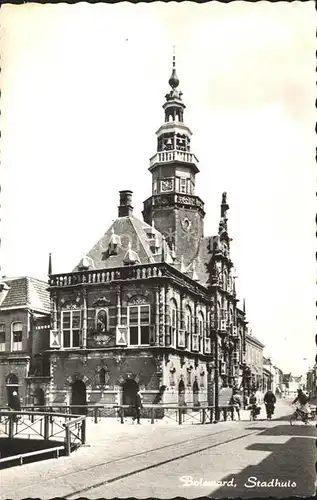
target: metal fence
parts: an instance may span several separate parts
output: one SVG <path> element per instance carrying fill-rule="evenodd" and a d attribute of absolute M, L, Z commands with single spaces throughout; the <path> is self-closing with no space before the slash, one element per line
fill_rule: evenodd
<path fill-rule="evenodd" d="M 64 442 L 65 455 L 69 455 L 74 450 L 86 442 L 86 415 L 73 415 L 68 413 L 56 412 L 51 412 L 49 408 L 41 411 L 37 411 L 37 407 L 30 409 L 23 409 L 19 411 L 0 410 L 0 437 L 5 437 L 11 439 L 18 438 L 51 440 Z"/>
<path fill-rule="evenodd" d="M 188 405 L 184 406 L 170 405 L 144 405 L 140 413 L 141 419 L 145 419 L 152 424 L 163 419 L 168 421 L 177 423 L 178 425 L 187 424 L 208 424 L 215 421 L 215 406 L 200 406 Z M 64 405 L 52 405 L 50 406 L 23 407 L 23 410 L 29 411 L 32 419 L 32 412 L 39 410 L 53 414 L 57 412 L 66 416 L 82 414 L 96 423 L 100 422 L 104 418 L 115 418 L 119 423 L 124 424 L 127 420 L 127 418 L 135 416 L 135 412 L 133 407 L 128 405 L 84 405 L 80 406 Z M 219 406 L 219 421 L 235 420 L 235 408 L 233 405 Z"/>

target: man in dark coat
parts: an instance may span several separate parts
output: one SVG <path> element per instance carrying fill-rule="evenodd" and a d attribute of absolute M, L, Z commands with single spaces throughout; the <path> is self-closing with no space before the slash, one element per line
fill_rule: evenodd
<path fill-rule="evenodd" d="M 17 392 L 18 391 L 13 391 L 13 392 L 8 405 L 11 410 L 16 411 L 21 411 L 21 404 L 19 396 Z M 13 420 L 16 421 L 17 421 L 21 418 L 19 416 L 15 415 Z"/>
<path fill-rule="evenodd" d="M 236 412 L 237 412 L 238 420 L 240 420 L 240 409 L 242 405 L 241 397 L 238 389 L 234 389 L 233 392 L 230 402 L 230 404 L 235 406 Z"/>
<path fill-rule="evenodd" d="M 140 422 L 141 410 L 143 406 L 142 403 L 142 397 L 139 390 L 138 390 L 136 394 L 135 403 L 135 410 L 136 416 L 131 420 L 137 420 L 137 423 L 140 424 Z"/>
<path fill-rule="evenodd" d="M 274 411 L 276 402 L 276 398 L 272 390 L 268 390 L 265 395 L 264 397 L 264 401 L 266 409 L 267 416 L 269 419 L 269 415 L 270 415 L 274 414 Z"/>

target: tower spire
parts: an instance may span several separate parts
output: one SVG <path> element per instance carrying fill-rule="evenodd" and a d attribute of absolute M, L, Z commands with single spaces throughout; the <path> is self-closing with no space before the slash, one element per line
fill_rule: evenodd
<path fill-rule="evenodd" d="M 173 51 L 172 68 L 172 74 L 168 82 L 170 86 L 174 89 L 176 89 L 180 83 L 176 73 L 176 63 L 175 48 L 175 44 L 173 47 Z"/>

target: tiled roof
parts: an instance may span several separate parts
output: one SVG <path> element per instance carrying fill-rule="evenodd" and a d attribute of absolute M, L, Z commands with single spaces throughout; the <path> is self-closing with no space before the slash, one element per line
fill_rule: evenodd
<path fill-rule="evenodd" d="M 187 266 L 186 269 L 185 274 L 199 283 L 205 286 L 209 285 L 209 274 L 207 268 L 207 266 L 211 258 L 211 254 L 209 250 L 210 242 L 211 237 L 203 237 L 200 241 L 196 255 L 192 260 Z M 181 262 L 174 265 L 177 269 L 181 271 Z"/>
<path fill-rule="evenodd" d="M 1 308 L 14 307 L 27 307 L 36 311 L 50 311 L 50 301 L 49 292 L 47 291 L 48 283 L 31 277 L 20 277 L 18 278 L 4 278 L 3 281 L 9 288 L 3 296 L 4 297 L 1 303 Z"/>
<path fill-rule="evenodd" d="M 173 263 L 167 244 L 163 240 L 161 233 L 151 226 L 141 221 L 133 216 L 118 217 L 102 237 L 91 250 L 87 253 L 87 257 L 91 260 L 91 268 L 98 269 L 120 267 L 124 265 L 124 259 L 127 253 L 129 246 L 129 242 L 131 245 L 131 250 L 137 254 L 141 264 L 153 263 L 162 261 L 162 246 L 164 246 L 164 260 L 169 263 Z M 116 253 L 109 252 L 109 243 L 115 241 L 119 240 Z M 74 271 L 78 270 L 81 263 L 78 263 Z M 155 251 L 152 244 L 155 242 L 156 247 Z M 115 235 L 120 238 L 114 238 Z"/>

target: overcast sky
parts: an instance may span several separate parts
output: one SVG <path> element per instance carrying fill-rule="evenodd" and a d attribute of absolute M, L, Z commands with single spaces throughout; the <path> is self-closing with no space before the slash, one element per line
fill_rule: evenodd
<path fill-rule="evenodd" d="M 156 147 L 155 131 L 163 122 L 163 104 L 171 70 L 172 46 L 176 45 L 177 69 L 186 109 L 185 122 L 193 130 L 192 150 L 201 162 L 195 191 L 206 203 L 205 235 L 215 234 L 219 223 L 221 193 L 227 190 L 229 206 L 229 228 L 232 239 L 232 255 L 238 275 L 237 288 L 241 299 L 245 296 L 249 322 L 254 334 L 267 346 L 265 352 L 284 370 L 299 372 L 314 363 L 315 301 L 314 219 L 315 215 L 314 135 L 315 117 L 315 11 L 313 2 L 234 2 L 229 4 L 211 3 L 96 4 L 3 6 L 0 11 L 2 84 L 1 211 L 1 268 L 6 276 L 28 275 L 46 279 L 49 252 L 53 253 L 53 272 L 69 272 L 102 235 L 117 215 L 118 190 L 132 189 L 136 215 L 141 217 L 142 203 L 151 193 L 151 176 L 147 169 Z"/>

